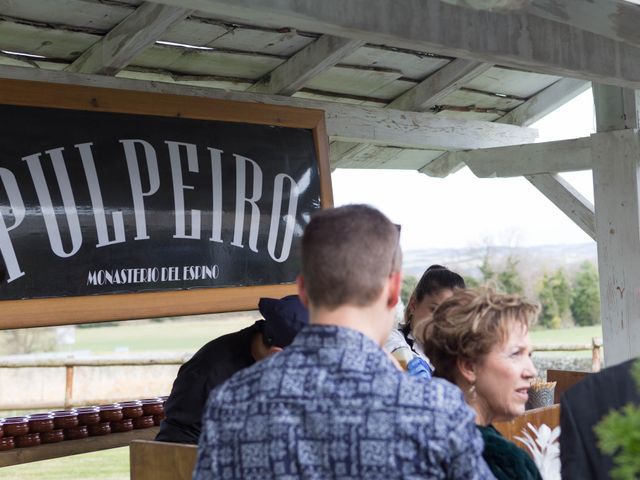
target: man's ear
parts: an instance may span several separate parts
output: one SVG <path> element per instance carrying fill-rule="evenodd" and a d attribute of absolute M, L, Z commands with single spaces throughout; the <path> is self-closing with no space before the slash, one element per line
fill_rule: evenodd
<path fill-rule="evenodd" d="M 387 304 L 389 308 L 394 308 L 398 304 L 402 283 L 402 272 L 394 272 L 389 278 L 389 295 L 388 299 Z"/>
<path fill-rule="evenodd" d="M 308 298 L 306 293 L 305 286 L 304 278 L 301 274 L 296 277 L 296 282 L 298 290 L 298 295 L 301 302 L 306 308 L 309 308 L 308 302 Z"/>
<path fill-rule="evenodd" d="M 268 355 L 271 355 L 279 352 L 283 350 L 281 347 L 274 346 L 270 346 L 268 351 Z"/>
<path fill-rule="evenodd" d="M 475 384 L 477 378 L 476 371 L 476 364 L 469 360 L 458 357 L 456 361 L 456 365 L 459 372 L 462 377 L 471 385 Z"/>

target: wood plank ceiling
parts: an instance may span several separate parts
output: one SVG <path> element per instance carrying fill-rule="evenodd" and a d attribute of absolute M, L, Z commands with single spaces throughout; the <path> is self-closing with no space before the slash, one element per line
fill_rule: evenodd
<path fill-rule="evenodd" d="M 466 60 L 337 37 L 310 31 L 299 31 L 284 25 L 279 28 L 257 24 L 240 24 L 206 13 L 133 0 L 0 0 L 0 64 L 116 76 L 124 78 L 151 80 L 235 91 L 249 91 L 365 106 L 431 113 L 435 117 L 526 125 L 589 87 L 587 82 Z M 460 167 L 459 163 L 447 161 L 445 151 L 350 143 L 334 141 L 331 146 L 333 167 L 413 169 L 442 177 Z"/>

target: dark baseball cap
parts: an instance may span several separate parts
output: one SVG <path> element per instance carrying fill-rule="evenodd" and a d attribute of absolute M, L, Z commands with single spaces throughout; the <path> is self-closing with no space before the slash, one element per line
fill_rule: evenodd
<path fill-rule="evenodd" d="M 303 327 L 309 323 L 309 317 L 307 308 L 301 302 L 298 295 L 289 295 L 281 299 L 267 298 L 261 298 L 258 305 L 260 312 L 265 320 L 262 330 L 265 341 L 268 345 L 276 346 L 282 348 L 288 346 L 296 335 Z"/>

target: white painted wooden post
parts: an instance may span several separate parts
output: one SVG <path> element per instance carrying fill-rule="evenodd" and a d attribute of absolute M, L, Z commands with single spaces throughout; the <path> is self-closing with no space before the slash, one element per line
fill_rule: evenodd
<path fill-rule="evenodd" d="M 640 355 L 640 207 L 639 203 L 640 177 L 640 133 L 638 129 L 638 105 L 635 92 L 615 87 L 594 84 L 594 98 L 596 109 L 598 133 L 592 136 L 592 152 L 597 242 L 605 364 L 610 366 Z"/>

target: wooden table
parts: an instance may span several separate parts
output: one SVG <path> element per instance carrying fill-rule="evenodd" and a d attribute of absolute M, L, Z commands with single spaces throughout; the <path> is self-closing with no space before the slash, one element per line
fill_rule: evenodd
<path fill-rule="evenodd" d="M 129 446 L 133 440 L 153 440 L 159 431 L 159 427 L 156 426 L 151 428 L 134 430 L 129 432 L 119 433 L 112 433 L 107 435 L 90 437 L 84 439 L 72 440 L 26 448 L 18 448 L 0 453 L 0 467 L 8 466 L 74 455 L 114 448 Z"/>

